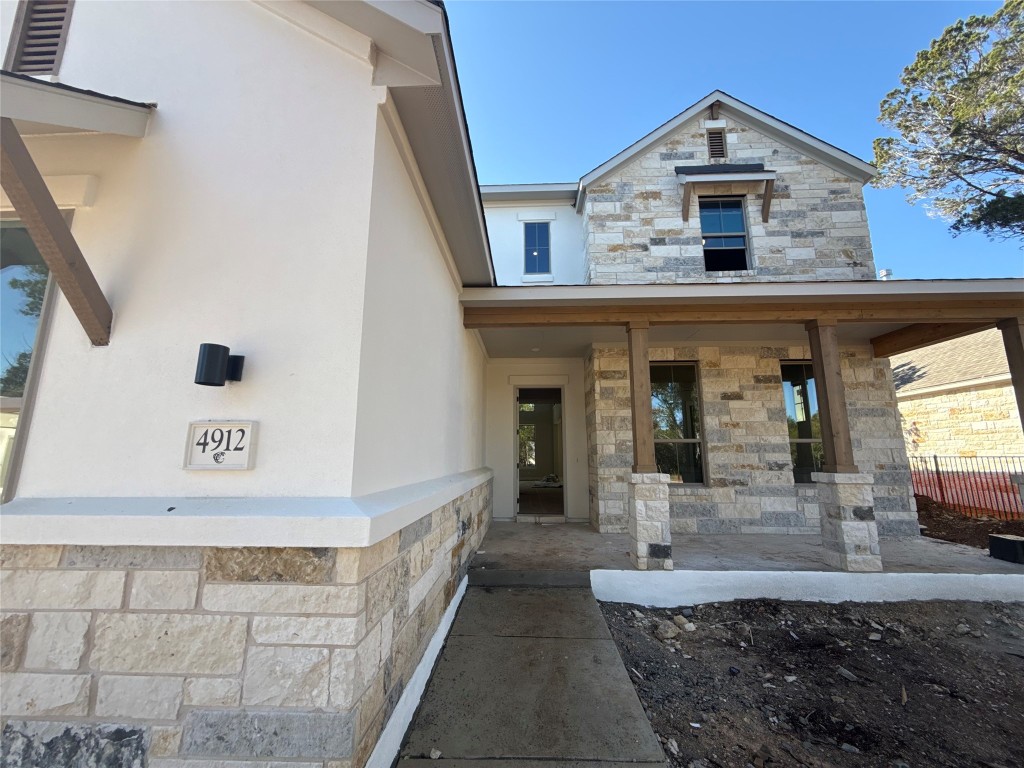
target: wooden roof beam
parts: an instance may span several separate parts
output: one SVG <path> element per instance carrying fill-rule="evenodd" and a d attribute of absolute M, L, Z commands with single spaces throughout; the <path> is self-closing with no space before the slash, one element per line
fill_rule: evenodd
<path fill-rule="evenodd" d="M 888 357 L 964 336 L 994 327 L 996 322 L 977 322 L 967 323 L 948 322 L 944 323 L 916 323 L 870 339 L 875 357 Z"/>
<path fill-rule="evenodd" d="M 0 183 L 45 262 L 93 345 L 102 346 L 109 344 L 112 319 L 112 310 L 74 238 L 67 223 L 55 203 L 11 118 L 0 118 Z"/>
<path fill-rule="evenodd" d="M 703 304 L 572 306 L 529 305 L 494 307 L 464 307 L 464 328 L 556 327 L 561 326 L 625 326 L 632 322 L 648 322 L 652 325 L 671 325 L 733 323 L 804 323 L 814 320 L 830 319 L 839 322 L 886 322 L 925 323 L 938 319 L 957 324 L 973 323 L 975 328 L 994 326 L 998 319 L 1019 314 L 1020 301 L 978 299 L 966 302 L 945 301 L 940 304 L 920 301 L 852 303 L 848 305 L 828 303 L 802 305 L 786 304 L 754 304 L 737 302 L 728 304 Z"/>

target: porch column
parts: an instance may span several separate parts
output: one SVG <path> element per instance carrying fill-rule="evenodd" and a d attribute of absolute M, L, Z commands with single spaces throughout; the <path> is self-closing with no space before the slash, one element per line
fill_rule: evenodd
<path fill-rule="evenodd" d="M 807 324 L 820 420 L 824 461 L 821 472 L 811 474 L 819 492 L 821 534 L 825 561 L 833 567 L 849 571 L 882 571 L 882 565 L 873 506 L 873 476 L 869 473 L 861 473 L 854 462 L 852 441 L 841 369 L 836 322 L 832 320 L 815 320 Z"/>
<path fill-rule="evenodd" d="M 997 326 L 1001 331 L 1007 360 L 1018 409 L 1019 417 L 1024 428 L 1024 318 L 1016 317 L 1000 321 Z"/>
<path fill-rule="evenodd" d="M 632 421 L 634 463 L 633 473 L 653 473 L 657 471 L 653 439 L 653 419 L 651 405 L 650 369 L 649 358 L 649 322 L 631 322 L 627 329 Z"/>
<path fill-rule="evenodd" d="M 628 527 L 631 539 L 630 558 L 636 568 L 642 570 L 669 570 L 673 568 L 671 540 L 668 475 L 658 473 L 654 453 L 648 337 L 649 326 L 648 322 L 631 322 L 627 328 L 634 462 L 628 485 Z"/>

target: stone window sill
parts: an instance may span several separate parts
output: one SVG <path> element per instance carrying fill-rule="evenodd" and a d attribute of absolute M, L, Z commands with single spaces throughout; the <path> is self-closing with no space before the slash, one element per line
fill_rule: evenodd
<path fill-rule="evenodd" d="M 554 280 L 552 274 L 524 274 L 522 278 L 522 282 L 527 283 L 552 283 Z"/>

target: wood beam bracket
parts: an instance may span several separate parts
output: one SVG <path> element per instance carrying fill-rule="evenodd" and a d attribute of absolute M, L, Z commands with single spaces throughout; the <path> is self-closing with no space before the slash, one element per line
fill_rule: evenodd
<path fill-rule="evenodd" d="M 112 321 L 112 310 L 45 183 L 11 118 L 0 118 L 0 183 L 53 277 L 75 313 L 93 345 L 102 346 L 109 344 Z"/>

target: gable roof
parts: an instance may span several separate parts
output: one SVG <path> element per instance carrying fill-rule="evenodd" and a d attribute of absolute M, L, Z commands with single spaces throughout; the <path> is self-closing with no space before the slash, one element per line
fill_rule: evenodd
<path fill-rule="evenodd" d="M 894 356 L 890 358 L 897 395 L 907 395 L 922 390 L 961 384 L 1010 375 L 1000 330 L 990 329 Z"/>
<path fill-rule="evenodd" d="M 762 111 L 720 90 L 716 89 L 661 126 L 580 178 L 577 207 L 582 206 L 588 186 L 601 180 L 658 144 L 680 127 L 717 102 L 721 113 L 760 131 L 802 152 L 808 156 L 862 183 L 866 183 L 877 174 L 877 169 L 869 163 Z"/>

